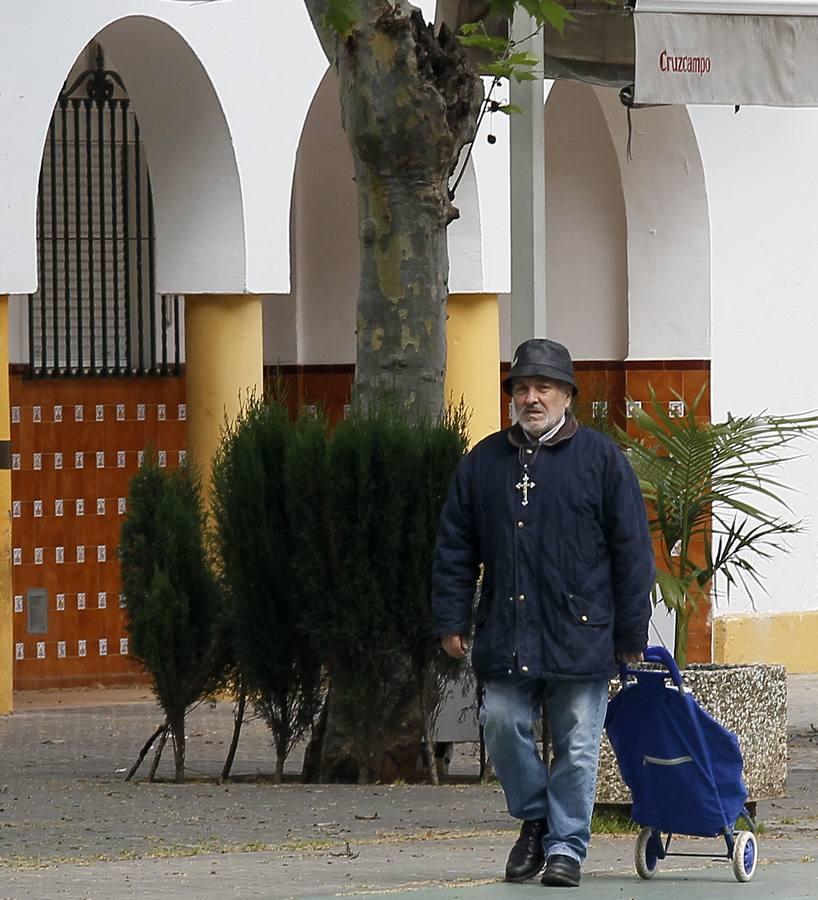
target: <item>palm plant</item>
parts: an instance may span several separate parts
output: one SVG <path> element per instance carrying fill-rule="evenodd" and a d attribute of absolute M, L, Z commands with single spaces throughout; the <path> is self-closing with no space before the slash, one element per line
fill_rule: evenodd
<path fill-rule="evenodd" d="M 634 410 L 634 420 L 641 434 L 636 438 L 617 428 L 617 433 L 632 463 L 648 506 L 651 531 L 659 542 L 655 603 L 662 602 L 676 613 L 674 657 L 680 666 L 686 666 L 689 622 L 717 575 L 723 579 L 728 600 L 731 591 L 740 586 L 753 601 L 751 589 L 763 586 L 759 564 L 787 546 L 780 539 L 803 530 L 800 521 L 789 518 L 790 508 L 781 496 L 791 489 L 781 479 L 777 468 L 799 455 L 791 446 L 797 439 L 814 434 L 818 426 L 817 415 L 776 416 L 765 413 L 729 418 L 719 424 L 702 421 L 697 414 L 704 388 L 682 417 L 673 418 L 651 391 L 650 411 Z"/>

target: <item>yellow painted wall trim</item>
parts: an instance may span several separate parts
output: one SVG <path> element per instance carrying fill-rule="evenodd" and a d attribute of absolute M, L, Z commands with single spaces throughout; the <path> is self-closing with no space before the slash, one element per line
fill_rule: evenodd
<path fill-rule="evenodd" d="M 500 428 L 499 368 L 500 364 L 499 339 L 499 311 L 497 294 L 449 294 L 447 309 L 447 366 L 445 384 L 445 402 L 457 405 L 462 397 L 471 415 L 469 425 L 470 446 Z"/>
<path fill-rule="evenodd" d="M 714 661 L 718 663 L 764 663 L 784 665 L 790 673 L 818 673 L 818 610 L 772 614 L 751 614 L 716 617 L 713 622 L 714 634 Z"/>
<path fill-rule="evenodd" d="M 0 468 L 0 715 L 11 713 L 13 706 L 13 633 L 11 553 L 11 474 L 9 468 Z M 8 296 L 0 294 L 0 442 L 10 442 L 9 373 Z"/>

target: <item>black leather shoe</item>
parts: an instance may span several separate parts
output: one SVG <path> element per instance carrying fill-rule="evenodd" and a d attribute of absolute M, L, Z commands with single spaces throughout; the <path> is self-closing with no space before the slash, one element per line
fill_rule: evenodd
<path fill-rule="evenodd" d="M 545 859 L 545 855 L 542 841 L 547 831 L 547 824 L 544 820 L 523 821 L 519 836 L 510 853 L 507 861 L 504 880 L 512 882 L 523 882 L 537 875 L 542 869 Z"/>
<path fill-rule="evenodd" d="M 549 858 L 541 880 L 542 884 L 547 886 L 570 887 L 576 887 L 580 885 L 581 871 L 580 864 L 572 858 L 564 855 L 556 854 Z"/>

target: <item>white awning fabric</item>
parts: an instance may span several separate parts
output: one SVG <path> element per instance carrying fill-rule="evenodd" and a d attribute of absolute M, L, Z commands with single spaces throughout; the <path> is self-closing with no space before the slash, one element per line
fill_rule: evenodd
<path fill-rule="evenodd" d="M 818 106 L 818 3 L 813 0 L 637 0 L 634 13 L 635 67 L 633 102 L 637 104 L 712 104 L 799 107 Z"/>

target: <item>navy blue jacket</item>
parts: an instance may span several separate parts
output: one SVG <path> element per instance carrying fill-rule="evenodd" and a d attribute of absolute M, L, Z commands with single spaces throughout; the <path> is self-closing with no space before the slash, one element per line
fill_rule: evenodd
<path fill-rule="evenodd" d="M 616 674 L 615 652 L 640 652 L 645 648 L 651 608 L 650 592 L 654 582 L 654 555 L 643 501 L 633 469 L 616 443 L 593 430 L 579 425 L 569 411 L 564 427 L 535 453 L 519 426 L 492 435 L 477 444 L 459 463 L 441 517 L 434 562 L 432 598 L 436 636 L 470 633 L 476 581 L 481 563 L 484 568 L 480 599 L 476 614 L 472 666 L 485 681 L 518 671 L 530 676 L 566 680 L 591 680 Z M 528 491 L 528 505 L 523 504 L 521 459 L 529 462 L 528 474 L 536 486 Z"/>

